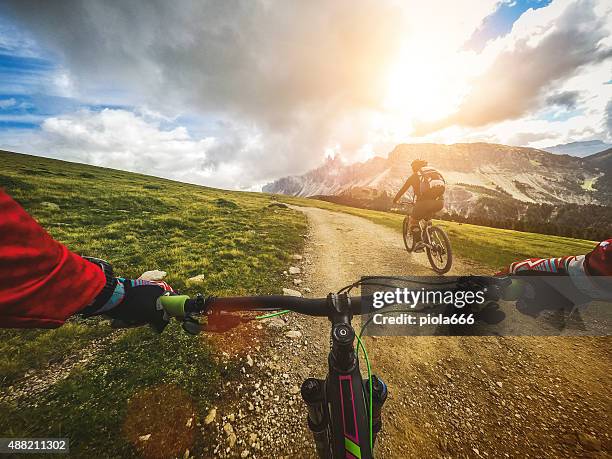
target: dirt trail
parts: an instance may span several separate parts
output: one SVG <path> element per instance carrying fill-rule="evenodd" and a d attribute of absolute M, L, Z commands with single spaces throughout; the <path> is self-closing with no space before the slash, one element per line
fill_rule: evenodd
<path fill-rule="evenodd" d="M 367 344 L 375 372 L 382 376 L 391 391 L 383 414 L 384 430 L 377 444 L 377 457 L 491 457 L 610 457 L 610 378 L 612 363 L 609 338 L 386 337 L 367 338 Z M 361 218 L 314 208 L 299 208 L 309 218 L 310 228 L 303 260 L 299 262 L 302 270 L 300 288 L 310 296 L 323 296 L 365 275 L 432 275 L 425 254 L 406 254 L 399 233 Z M 329 324 L 327 320 L 291 315 L 284 323 L 276 319 L 270 324 L 282 330 L 273 344 L 278 353 L 264 358 L 274 362 L 281 376 L 291 379 L 283 384 L 294 387 L 306 376 L 323 377 L 329 342 Z M 314 446 L 305 425 L 302 403 L 297 394 L 290 405 L 285 405 L 275 419 L 294 420 L 290 433 L 261 419 L 254 426 L 245 418 L 246 432 L 254 428 L 267 430 L 272 438 L 290 437 L 289 441 L 263 441 L 253 456 L 270 457 L 290 453 L 288 457 L 312 455 Z M 449 274 L 488 273 L 483 267 L 458 258 Z M 285 337 L 285 330 L 297 330 L 303 335 L 297 340 Z M 271 375 L 271 388 L 278 376 Z M 293 280 L 288 276 L 287 287 Z"/>
<path fill-rule="evenodd" d="M 43 392 L 53 385 L 65 379 L 70 375 L 71 371 L 77 367 L 86 365 L 87 363 L 110 344 L 116 341 L 126 333 L 125 329 L 123 330 L 116 330 L 110 335 L 94 339 L 83 348 L 67 356 L 59 361 L 53 362 L 42 368 L 29 371 L 22 377 L 6 388 L 0 388 L 0 402 L 6 402 L 19 400 L 23 398 L 32 398 Z"/>

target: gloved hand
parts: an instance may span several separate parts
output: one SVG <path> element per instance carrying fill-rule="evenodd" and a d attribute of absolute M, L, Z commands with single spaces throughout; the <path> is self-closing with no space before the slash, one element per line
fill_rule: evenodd
<path fill-rule="evenodd" d="M 513 283 L 520 283 L 514 294 L 518 293 L 518 298 L 516 298 L 516 309 L 523 314 L 535 317 L 539 317 L 540 313 L 546 310 L 551 311 L 570 311 L 576 304 L 573 299 L 564 294 L 562 287 L 564 280 L 566 284 L 568 280 L 560 277 L 547 276 L 523 275 L 519 275 L 513 276 Z"/>
<path fill-rule="evenodd" d="M 117 278 L 118 286 L 119 290 L 123 290 L 124 294 L 123 299 L 118 304 L 107 311 L 101 313 L 113 319 L 112 326 L 117 328 L 132 327 L 148 324 L 160 334 L 169 322 L 169 318 L 162 307 L 158 309 L 157 299 L 167 292 L 174 293 L 171 287 L 164 282 L 146 281 L 147 280 Z"/>
<path fill-rule="evenodd" d="M 97 258 L 83 257 L 89 261 L 100 266 L 105 274 L 107 280 L 105 286 L 92 303 L 85 308 L 81 313 L 86 316 L 103 315 L 113 319 L 113 327 L 118 328 L 139 326 L 149 324 L 157 331 L 161 333 L 169 321 L 168 315 L 158 302 L 158 298 L 167 293 L 175 294 L 174 290 L 166 283 L 162 281 L 152 281 L 140 279 L 128 279 L 114 277 L 112 267 L 106 262 Z"/>

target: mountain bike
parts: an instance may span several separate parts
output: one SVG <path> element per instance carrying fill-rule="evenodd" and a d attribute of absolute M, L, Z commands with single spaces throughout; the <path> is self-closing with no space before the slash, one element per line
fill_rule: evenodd
<path fill-rule="evenodd" d="M 225 331 L 245 320 L 230 313 L 240 311 L 276 312 L 256 317 L 262 319 L 290 312 L 295 312 L 311 316 L 328 317 L 331 323 L 331 347 L 328 359 L 328 373 L 325 379 L 307 378 L 301 386 L 301 395 L 307 407 L 307 424 L 313 435 L 319 458 L 354 458 L 368 459 L 373 457 L 373 447 L 377 436 L 382 426 L 381 411 L 389 392 L 382 379 L 372 374 L 368 358 L 360 334 L 356 334 L 351 324 L 354 315 L 369 314 L 372 310 L 361 311 L 362 298 L 348 296 L 350 289 L 330 294 L 325 298 L 310 299 L 290 296 L 212 297 L 205 298 L 201 295 L 191 298 L 184 295 L 164 296 L 160 298 L 161 307 L 171 316 L 184 318 L 183 328 L 190 333 L 197 333 L 200 325 L 192 315 L 204 313 L 208 316 L 208 330 Z M 364 380 L 361 375 L 358 354 L 360 348 L 363 352 L 367 366 L 368 378 Z"/>
<path fill-rule="evenodd" d="M 433 224 L 430 218 L 419 220 L 419 226 L 421 233 L 421 240 L 424 244 L 426 253 L 431 266 L 434 271 L 439 274 L 445 274 L 451 269 L 453 258 L 452 249 L 449 237 L 442 228 Z M 404 209 L 408 212 L 403 221 L 402 231 L 404 244 L 407 251 L 412 252 L 415 246 L 414 236 L 409 226 L 409 216 L 414 206 L 415 198 L 413 197 L 412 202 L 402 203 Z"/>
<path fill-rule="evenodd" d="M 328 358 L 328 372 L 325 379 L 307 378 L 301 385 L 301 395 L 307 407 L 307 422 L 315 442 L 317 453 L 320 458 L 347 459 L 373 459 L 374 444 L 382 426 L 382 409 L 388 395 L 388 389 L 382 379 L 372 373 L 369 358 L 361 337 L 373 316 L 363 323 L 360 333 L 356 334 L 351 322 L 355 315 L 364 315 L 394 313 L 402 311 L 385 311 L 375 308 L 371 296 L 349 297 L 352 288 L 367 286 L 396 288 L 379 279 L 405 279 L 399 278 L 373 276 L 363 278 L 324 298 L 307 298 L 275 295 L 239 297 L 205 297 L 198 293 L 194 298 L 184 295 L 161 296 L 158 302 L 158 310 L 164 310 L 168 316 L 182 319 L 184 330 L 192 334 L 198 334 L 203 327 L 194 315 L 205 314 L 208 322 L 205 330 L 223 332 L 252 319 L 232 314 L 238 311 L 255 311 L 268 313 L 254 318 L 265 319 L 291 312 L 327 318 L 331 321 L 331 346 Z M 430 285 L 441 285 L 456 284 L 455 289 L 462 290 L 476 288 L 481 289 L 488 281 L 479 276 L 464 276 L 456 281 L 436 283 L 420 281 L 413 282 Z M 368 378 L 362 379 L 359 363 L 359 349 L 363 352 Z M 499 295 L 496 287 L 488 289 L 491 301 L 497 301 Z M 428 308 L 417 310 L 410 308 L 407 312 L 428 312 Z"/>

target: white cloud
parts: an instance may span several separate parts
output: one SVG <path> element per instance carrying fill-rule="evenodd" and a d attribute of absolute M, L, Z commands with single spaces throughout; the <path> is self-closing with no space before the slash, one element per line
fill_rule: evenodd
<path fill-rule="evenodd" d="M 181 126 L 170 129 L 163 129 L 158 122 L 126 110 L 116 109 L 105 109 L 99 112 L 81 111 L 68 115 L 49 118 L 44 121 L 40 132 L 35 138 L 19 139 L 15 148 L 33 147 L 47 156 L 81 162 L 95 165 L 145 173 L 153 175 L 195 183 L 236 188 L 241 184 L 241 176 L 247 172 L 238 165 L 212 170 L 206 167 L 207 153 L 217 144 L 217 140 L 211 137 L 200 139 L 192 138 L 186 128 Z"/>
<path fill-rule="evenodd" d="M 439 121 L 423 124 L 418 130 L 425 133 L 453 125 L 476 127 L 519 118 L 541 108 L 546 94 L 587 66 L 605 63 L 612 55 L 612 50 L 601 45 L 601 41 L 608 35 L 606 20 L 596 16 L 594 0 L 578 0 L 573 2 L 553 3 L 548 7 L 526 13 L 514 26 L 510 35 L 490 46 L 497 51 L 489 68 L 477 78 L 472 89 L 455 113 Z"/>
<path fill-rule="evenodd" d="M 0 99 L 0 109 L 4 109 L 12 107 L 16 105 L 17 103 L 17 101 L 13 98 L 8 98 L 6 99 Z"/>
<path fill-rule="evenodd" d="M 229 0 L 225 2 L 184 0 L 179 7 L 168 1 L 102 2 L 7 0 L 13 18 L 62 60 L 53 78 L 57 93 L 100 104 L 114 104 L 139 108 L 124 110 L 85 111 L 49 118 L 30 141 L 15 135 L 22 150 L 38 154 L 50 150 L 54 156 L 229 188 L 251 188 L 283 175 L 299 173 L 316 165 L 330 148 L 350 161 L 388 152 L 397 142 L 414 141 L 452 142 L 474 140 L 530 143 L 588 138 L 604 132 L 604 119 L 612 85 L 602 88 L 598 81 L 609 76 L 609 64 L 598 54 L 610 46 L 610 9 L 605 0 L 555 0 L 547 7 L 528 11 L 515 23 L 510 34 L 488 43 L 482 53 L 462 49 L 465 42 L 499 4 L 498 0 L 447 1 L 353 0 L 293 2 L 266 0 Z M 538 120 L 547 101 L 561 94 L 575 94 L 577 116 L 564 120 Z M 438 119 L 452 115 L 427 136 L 410 136 L 417 119 Z M 199 128 L 179 126 L 181 118 L 203 120 Z"/>
<path fill-rule="evenodd" d="M 7 21 L 0 15 L 0 48 L 5 52 L 22 57 L 39 57 L 39 49 L 36 43 L 29 34 Z"/>
<path fill-rule="evenodd" d="M 168 119 L 148 110 L 142 109 L 135 112 L 122 109 L 105 109 L 99 112 L 84 110 L 71 114 L 49 118 L 42 123 L 41 130 L 36 136 L 25 137 L 16 133 L 0 138 L 0 142 L 17 151 L 35 151 L 46 156 L 100 166 L 144 173 L 186 182 L 228 189 L 259 190 L 271 178 L 259 176 L 256 169 L 269 170 L 278 167 L 278 173 L 288 166 L 283 161 L 290 161 L 291 157 L 287 156 L 266 167 L 261 167 L 261 162 L 267 160 L 258 130 L 247 130 L 242 126 L 222 126 L 223 138 L 212 137 L 194 138 L 184 126 L 163 128 Z"/>

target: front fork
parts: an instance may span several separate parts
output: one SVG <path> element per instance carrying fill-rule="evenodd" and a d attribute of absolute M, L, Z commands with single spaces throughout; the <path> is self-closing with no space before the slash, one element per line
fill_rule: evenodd
<path fill-rule="evenodd" d="M 375 443 L 378 432 L 382 429 L 382 423 L 381 412 L 388 395 L 388 390 L 386 384 L 380 378 L 373 374 L 371 379 L 372 383 L 372 425 L 374 441 Z M 366 396 L 366 400 L 370 403 L 369 395 L 370 395 L 369 387 L 370 381 L 365 379 L 364 384 Z"/>
<path fill-rule="evenodd" d="M 308 378 L 303 383 L 301 389 L 301 394 L 303 399 L 306 404 L 308 414 L 307 418 L 308 426 L 312 433 L 315 443 L 318 456 L 322 458 L 327 458 L 331 457 L 330 445 L 329 412 L 326 407 L 325 384 L 324 380 L 313 378 Z M 372 422 L 373 438 L 375 443 L 378 434 L 382 427 L 381 411 L 388 395 L 388 391 L 384 381 L 375 375 L 372 375 Z M 363 380 L 363 385 L 365 392 L 365 398 L 369 406 L 370 401 L 369 380 Z"/>
<path fill-rule="evenodd" d="M 308 426 L 312 433 L 315 442 L 317 453 L 320 458 L 327 458 L 331 457 L 331 453 L 329 433 L 329 415 L 326 409 L 325 392 L 325 381 L 313 378 L 308 378 L 303 383 L 301 387 L 301 394 L 303 399 L 306 404 L 308 413 L 307 418 Z"/>

